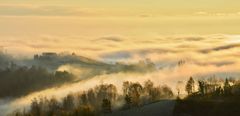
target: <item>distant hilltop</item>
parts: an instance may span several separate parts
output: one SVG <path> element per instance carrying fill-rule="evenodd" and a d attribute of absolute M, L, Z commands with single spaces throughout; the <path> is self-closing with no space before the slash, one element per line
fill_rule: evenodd
<path fill-rule="evenodd" d="M 127 72 L 131 71 L 138 72 L 145 72 L 154 71 L 157 69 L 154 63 L 149 59 L 143 60 L 144 61 L 139 61 L 139 63 L 133 64 L 127 64 L 121 63 L 109 64 L 102 61 L 100 61 L 89 58 L 83 56 L 77 55 L 74 53 L 64 53 L 46 52 L 42 52 L 44 53 L 34 55 L 34 59 L 32 63 L 34 65 L 38 66 L 45 67 L 51 70 L 55 70 L 59 68 L 60 66 L 65 65 L 71 65 L 75 67 L 82 68 L 86 68 L 91 69 L 95 71 L 94 73 L 98 72 L 99 73 L 103 71 L 110 73 L 117 72 L 122 72 L 120 71 Z"/>
<path fill-rule="evenodd" d="M 40 55 L 36 54 L 34 56 L 34 60 L 45 59 L 58 58 L 56 57 L 63 56 L 72 56 L 70 55 L 75 56 L 77 55 L 73 52 L 72 54 L 65 54 L 61 53 L 63 54 L 58 54 L 55 52 L 44 52 Z"/>
<path fill-rule="evenodd" d="M 89 58 L 83 56 L 77 55 L 73 52 L 74 53 L 63 52 L 59 53 L 53 52 L 44 52 L 40 54 L 35 54 L 33 57 L 33 62 L 31 62 L 35 65 L 49 68 L 54 70 L 58 68 L 59 66 L 69 64 L 73 65 L 77 65 L 81 67 L 95 67 L 95 68 L 97 67 L 109 65 L 107 64 L 102 62 Z"/>

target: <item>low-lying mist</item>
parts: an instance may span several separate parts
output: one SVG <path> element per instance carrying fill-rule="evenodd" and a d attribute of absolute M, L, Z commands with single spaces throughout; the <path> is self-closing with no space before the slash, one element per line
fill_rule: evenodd
<path fill-rule="evenodd" d="M 82 79 L 74 83 L 70 84 L 66 84 L 62 86 L 51 88 L 41 91 L 35 92 L 29 95 L 16 99 L 12 100 L 8 100 L 1 102 L 0 112 L 9 113 L 15 110 L 25 108 L 27 109 L 30 104 L 32 99 L 37 98 L 41 96 L 50 98 L 51 97 L 55 97 L 58 99 L 60 99 L 67 95 L 67 94 L 86 90 L 94 87 L 99 84 L 114 84 L 118 89 L 120 94 L 122 89 L 121 87 L 123 82 L 125 81 L 138 82 L 142 83 L 147 80 L 151 80 L 157 85 L 167 85 L 171 87 L 176 95 L 176 87 L 179 81 L 185 83 L 187 79 L 191 76 L 196 79 L 200 79 L 205 78 L 212 77 L 212 76 L 221 78 L 232 77 L 237 77 L 239 74 L 239 68 L 237 64 L 231 65 L 218 66 L 212 65 L 199 65 L 191 63 L 184 63 L 186 64 L 178 65 L 175 67 L 170 67 L 162 68 L 152 72 L 141 73 L 137 72 L 121 72 L 108 74 L 104 74 L 99 75 L 89 78 Z M 70 65 L 66 65 L 59 68 L 59 70 L 65 70 L 69 71 L 75 75 L 79 78 L 81 78 L 81 75 L 85 73 L 86 70 L 83 70 Z M 184 89 L 184 84 L 180 87 L 182 94 L 185 94 Z"/>

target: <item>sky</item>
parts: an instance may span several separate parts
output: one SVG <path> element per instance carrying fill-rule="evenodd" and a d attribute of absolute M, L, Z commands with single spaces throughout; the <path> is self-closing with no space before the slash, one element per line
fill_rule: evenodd
<path fill-rule="evenodd" d="M 181 36 L 182 37 L 188 36 L 195 37 L 213 35 L 238 35 L 240 27 L 240 1 L 236 0 L 231 0 L 227 1 L 223 0 L 153 0 L 122 0 L 120 1 L 108 0 L 43 0 L 39 1 L 35 0 L 0 0 L 0 45 L 9 53 L 14 54 L 17 56 L 24 56 L 29 57 L 36 53 L 47 51 L 60 52 L 66 51 L 71 52 L 75 52 L 82 55 L 94 58 L 98 58 L 103 55 L 109 53 L 132 49 L 149 48 L 155 49 L 162 45 L 156 39 L 160 38 Z M 172 43 L 177 43 L 173 38 Z M 149 41 L 154 41 L 151 45 Z"/>

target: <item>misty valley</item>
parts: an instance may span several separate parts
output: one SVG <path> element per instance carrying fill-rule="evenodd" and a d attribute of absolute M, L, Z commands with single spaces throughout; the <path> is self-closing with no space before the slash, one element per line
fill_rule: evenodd
<path fill-rule="evenodd" d="M 204 115 L 211 116 L 217 114 L 220 116 L 234 116 L 240 113 L 238 109 L 240 105 L 238 101 L 240 93 L 240 80 L 234 77 L 220 78 L 213 76 L 206 76 L 206 78 L 196 79 L 189 77 L 188 81 L 179 80 L 175 80 L 176 86 L 156 83 L 150 78 L 140 78 L 136 76 L 145 76 L 165 69 L 158 67 L 149 59 L 130 64 L 117 62 L 115 63 L 103 62 L 80 56 L 74 53 L 60 53 L 60 54 L 49 52 L 43 53 L 39 55 L 34 55 L 34 57 L 29 59 L 21 59 L 15 58 L 9 54 L 1 52 L 0 57 L 0 62 L 1 66 L 0 73 L 0 98 L 1 104 L 0 108 L 1 114 L 11 116 L 93 116 L 104 115 L 108 116 L 135 115 L 154 115 L 177 116 L 183 116 L 187 115 L 198 116 Z M 133 80 L 126 78 L 119 81 L 115 79 L 107 79 L 113 76 L 119 76 L 119 74 L 124 76 L 128 75 L 135 76 Z M 185 65 L 186 61 L 180 60 L 171 68 L 176 68 Z M 106 78 L 107 75 L 112 75 Z"/>
<path fill-rule="evenodd" d="M 83 57 L 72 54 L 65 54 L 47 53 L 43 53 L 41 56 L 35 55 L 33 59 L 27 60 L 19 60 L 12 58 L 8 55 L 2 52 L 0 57 L 1 61 L 1 67 L 0 72 L 1 76 L 0 81 L 1 88 L 0 98 L 15 97 L 20 97 L 36 91 L 42 90 L 51 87 L 55 87 L 60 86 L 64 84 L 77 82 L 98 75 L 130 71 L 131 72 L 137 72 L 142 73 L 150 71 L 156 70 L 154 64 L 149 61 L 145 63 L 143 61 L 138 67 L 138 64 L 127 65 L 118 63 L 119 64 L 109 64 L 100 62 Z M 66 65 L 71 65 L 75 68 L 86 72 L 70 72 L 60 68 Z"/>

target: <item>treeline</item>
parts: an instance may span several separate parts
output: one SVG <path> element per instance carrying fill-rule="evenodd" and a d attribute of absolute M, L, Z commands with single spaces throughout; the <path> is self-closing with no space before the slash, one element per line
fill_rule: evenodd
<path fill-rule="evenodd" d="M 186 84 L 185 89 L 188 94 L 189 95 L 185 98 L 188 99 L 192 99 L 199 98 L 201 97 L 202 99 L 205 98 L 209 100 L 209 99 L 216 100 L 215 98 L 223 98 L 232 97 L 236 96 L 235 97 L 239 96 L 240 98 L 240 80 L 238 80 L 234 78 L 227 78 L 224 80 L 222 79 L 210 78 L 207 80 L 198 80 L 197 83 L 195 81 L 191 76 L 190 78 Z M 197 86 L 198 90 L 195 89 L 196 84 L 197 84 Z"/>
<path fill-rule="evenodd" d="M 11 115 L 20 116 L 93 116 L 105 114 L 110 113 L 114 110 L 123 110 L 133 108 L 140 107 L 145 104 L 147 104 L 158 101 L 158 100 L 173 97 L 173 93 L 171 89 L 167 86 L 154 86 L 152 81 L 148 80 L 142 85 L 137 82 L 131 82 L 127 81 L 123 83 L 122 88 L 122 94 L 119 94 L 116 86 L 112 84 L 102 84 L 83 92 L 73 93 L 69 94 L 65 97 L 59 100 L 53 97 L 49 99 L 45 98 L 34 99 L 31 104 L 30 110 L 16 111 Z"/>
<path fill-rule="evenodd" d="M 71 74 L 65 71 L 48 72 L 48 70 L 44 68 L 34 66 L 30 67 L 26 67 L 22 66 L 20 67 L 12 63 L 10 67 L 4 69 L 0 69 L 0 98 L 13 97 L 17 97 L 29 94 L 29 93 L 40 90 L 50 87 L 65 83 L 65 82 L 69 82 L 73 80 L 74 76 Z"/>
<path fill-rule="evenodd" d="M 174 112 L 175 116 L 189 115 L 198 116 L 239 116 L 240 114 L 239 107 L 240 109 L 240 81 L 236 79 L 232 78 L 227 78 L 224 80 L 220 80 L 215 78 L 211 78 L 207 80 L 200 80 L 196 82 L 195 81 L 192 77 L 191 77 L 186 84 L 185 88 L 188 95 L 186 98 L 182 99 L 178 99 L 175 108 Z M 196 84 L 198 89 L 196 90 L 195 88 Z"/>

